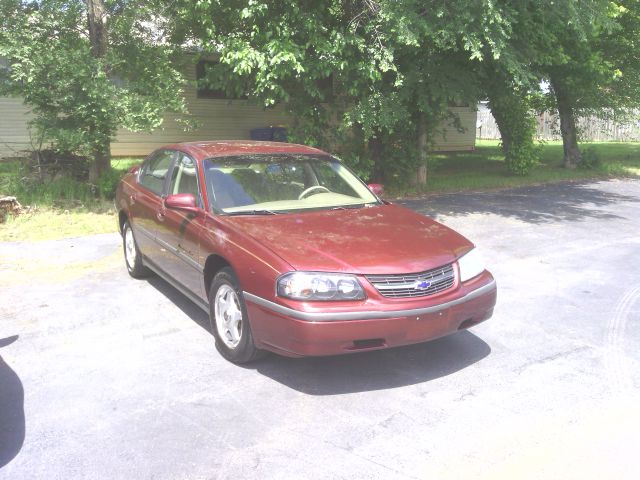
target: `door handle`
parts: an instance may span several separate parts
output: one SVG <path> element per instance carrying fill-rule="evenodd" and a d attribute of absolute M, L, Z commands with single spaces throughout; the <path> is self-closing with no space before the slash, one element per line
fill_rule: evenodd
<path fill-rule="evenodd" d="M 162 211 L 158 211 L 160 212 L 157 212 L 156 216 L 159 221 L 164 221 L 165 215 L 166 214 Z"/>

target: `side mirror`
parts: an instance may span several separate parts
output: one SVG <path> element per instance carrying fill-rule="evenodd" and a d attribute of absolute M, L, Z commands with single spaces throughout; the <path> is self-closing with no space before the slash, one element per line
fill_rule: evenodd
<path fill-rule="evenodd" d="M 135 166 L 131 166 L 128 170 L 128 173 L 135 174 L 139 171 L 140 167 L 140 165 L 133 165 Z"/>
<path fill-rule="evenodd" d="M 383 184 L 376 183 L 372 183 L 367 185 L 371 192 L 380 197 L 384 194 L 384 188 Z"/>
<path fill-rule="evenodd" d="M 195 196 L 190 193 L 183 193 L 179 194 L 175 194 L 167 196 L 164 200 L 164 203 L 167 208 L 186 211 L 197 213 L 199 210 L 196 204 Z"/>

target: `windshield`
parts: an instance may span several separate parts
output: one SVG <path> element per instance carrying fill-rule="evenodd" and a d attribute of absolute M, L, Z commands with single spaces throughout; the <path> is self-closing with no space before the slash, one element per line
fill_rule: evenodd
<path fill-rule="evenodd" d="M 310 209 L 353 208 L 378 203 L 377 198 L 370 191 L 365 184 L 336 159 L 328 156 L 295 154 L 256 154 L 231 157 L 210 158 L 203 162 L 205 174 L 207 193 L 214 211 L 230 214 L 268 214 Z"/>

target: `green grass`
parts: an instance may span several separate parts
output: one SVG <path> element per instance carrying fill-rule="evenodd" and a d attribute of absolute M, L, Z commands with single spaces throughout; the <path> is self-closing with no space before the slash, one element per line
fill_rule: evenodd
<path fill-rule="evenodd" d="M 35 175 L 28 170 L 23 160 L 0 161 L 0 196 L 15 196 L 25 209 L 25 213 L 16 217 L 9 216 L 6 222 L 0 225 L 0 241 L 42 240 L 64 238 L 116 231 L 116 214 L 112 198 L 100 194 L 95 187 L 68 177 L 59 177 L 40 183 Z M 113 159 L 112 166 L 115 172 L 112 179 L 103 186 L 107 191 L 132 165 L 139 163 L 140 159 L 131 158 Z"/>
<path fill-rule="evenodd" d="M 140 158 L 130 157 L 121 157 L 112 159 L 111 164 L 113 169 L 120 171 L 124 173 L 131 167 L 140 164 L 144 159 Z"/>
<path fill-rule="evenodd" d="M 108 191 L 103 196 L 96 186 L 92 186 L 85 182 L 78 181 L 68 176 L 59 176 L 40 182 L 36 173 L 30 170 L 23 160 L 10 160 L 8 161 L 0 161 L 0 195 L 8 195 L 17 197 L 21 204 L 25 206 L 68 209 L 73 208 L 83 208 L 100 213 L 104 210 L 105 200 L 110 200 Z M 112 160 L 112 167 L 114 171 L 114 183 L 120 177 L 133 165 L 139 163 L 141 159 L 127 158 Z"/>
<path fill-rule="evenodd" d="M 393 179 L 388 189 L 389 195 L 400 197 L 410 195 L 458 191 L 496 189 L 531 185 L 563 181 L 570 181 L 619 177 L 640 177 L 640 143 L 620 143 L 606 142 L 582 144 L 581 149 L 591 148 L 596 152 L 601 161 L 600 165 L 592 169 L 566 169 L 562 167 L 563 148 L 561 142 L 546 142 L 542 147 L 542 156 L 540 164 L 534 168 L 528 176 L 522 177 L 508 174 L 498 141 L 477 141 L 475 152 L 436 153 L 430 156 L 428 178 L 426 188 L 413 187 L 405 180 Z"/>
<path fill-rule="evenodd" d="M 602 161 L 595 169 L 562 169 L 562 144 L 558 142 L 548 142 L 543 145 L 541 163 L 526 177 L 513 176 L 508 173 L 497 141 L 478 141 L 474 152 L 440 153 L 430 155 L 429 162 L 428 182 L 425 189 L 413 186 L 405 179 L 396 178 L 387 185 L 387 196 L 391 198 L 441 192 L 487 190 L 556 182 L 611 178 L 616 177 L 640 177 L 640 143 L 597 143 L 583 144 L 581 149 L 592 148 Z M 30 206 L 26 213 L 15 218 L 10 216 L 5 224 L 0 224 L 0 241 L 53 239 L 116 231 L 115 211 L 112 200 L 96 194 L 96 188 L 66 177 L 55 178 L 43 183 L 37 182 L 32 173 L 27 170 L 22 161 L 0 161 L 0 195 L 15 195 L 23 206 Z M 106 192 L 128 168 L 139 163 L 141 159 L 131 158 L 113 159 L 112 165 L 116 173 L 103 187 Z"/>
<path fill-rule="evenodd" d="M 117 221 L 113 204 L 104 211 L 91 210 L 84 208 L 65 210 L 54 208 L 44 207 L 29 211 L 16 217 L 9 217 L 5 223 L 0 225 L 0 241 L 35 241 L 68 238 L 102 233 L 117 232 Z"/>

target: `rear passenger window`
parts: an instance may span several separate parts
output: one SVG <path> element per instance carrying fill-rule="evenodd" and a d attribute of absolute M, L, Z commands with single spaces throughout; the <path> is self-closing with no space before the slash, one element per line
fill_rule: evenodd
<path fill-rule="evenodd" d="M 148 160 L 143 167 L 139 179 L 139 183 L 146 188 L 159 195 L 163 194 L 163 189 L 166 177 L 170 167 L 175 152 L 171 151 L 163 151 L 158 153 Z"/>

